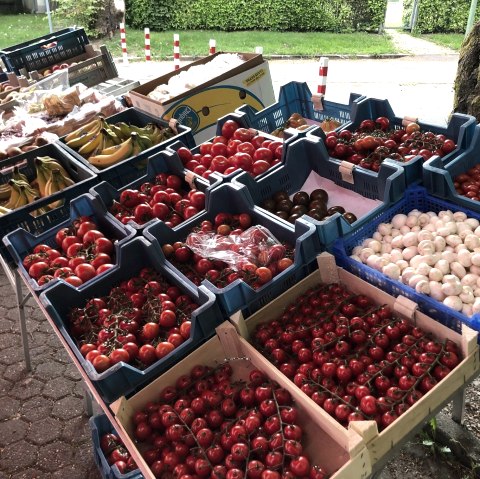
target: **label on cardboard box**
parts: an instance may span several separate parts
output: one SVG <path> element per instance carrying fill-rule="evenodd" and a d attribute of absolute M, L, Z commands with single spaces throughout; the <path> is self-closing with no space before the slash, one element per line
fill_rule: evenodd
<path fill-rule="evenodd" d="M 185 96 L 171 103 L 161 104 L 144 95 L 130 95 L 133 106 L 166 120 L 174 118 L 183 125 L 191 128 L 197 144 L 208 140 L 216 134 L 216 123 L 219 118 L 234 112 L 240 105 L 247 104 L 258 111 L 275 102 L 275 98 L 270 73 L 267 61 L 263 63 L 194 93 L 190 94 L 186 92 Z"/>

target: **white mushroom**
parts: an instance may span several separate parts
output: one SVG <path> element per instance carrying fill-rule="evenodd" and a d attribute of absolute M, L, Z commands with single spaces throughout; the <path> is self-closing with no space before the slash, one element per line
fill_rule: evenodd
<path fill-rule="evenodd" d="M 458 296 L 455 295 L 451 296 L 447 296 L 442 303 L 456 311 L 461 311 L 463 307 L 463 304 L 461 300 Z"/>
<path fill-rule="evenodd" d="M 398 280 L 400 276 L 400 269 L 398 265 L 391 263 L 390 263 L 386 265 L 382 268 L 383 275 L 384 274 L 390 278 L 395 279 L 393 280 Z"/>

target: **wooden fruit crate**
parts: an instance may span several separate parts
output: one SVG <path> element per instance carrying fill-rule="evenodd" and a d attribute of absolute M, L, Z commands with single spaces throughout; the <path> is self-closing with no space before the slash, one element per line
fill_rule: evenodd
<path fill-rule="evenodd" d="M 371 469 L 368 455 L 364 447 L 361 436 L 352 429 L 339 436 L 336 429 L 328 427 L 318 413 L 317 406 L 310 403 L 307 397 L 273 366 L 260 355 L 253 360 L 247 352 L 249 344 L 238 335 L 234 327 L 226 321 L 216 329 L 218 334 L 129 399 L 122 397 L 110 406 L 115 415 L 115 419 L 119 429 L 131 439 L 124 444 L 128 450 L 138 452 L 137 447 L 133 439 L 133 423 L 132 418 L 135 412 L 142 409 L 150 401 L 155 401 L 158 397 L 159 392 L 167 386 L 174 385 L 178 377 L 184 374 L 188 374 L 193 366 L 199 364 L 213 366 L 220 364 L 228 358 L 233 369 L 232 379 L 248 379 L 249 372 L 253 369 L 260 369 L 271 379 L 290 392 L 296 404 L 299 415 L 299 423 L 304 431 L 305 438 L 303 442 L 304 450 L 313 464 L 321 465 L 331 474 L 330 479 L 365 479 L 370 475 Z M 142 460 L 136 462 L 146 479 L 155 479 L 147 464 Z"/>
<path fill-rule="evenodd" d="M 77 64 L 68 68 L 68 73 L 70 86 L 81 83 L 88 87 L 92 87 L 113 78 L 117 77 L 118 73 L 112 57 L 106 46 L 102 45 L 99 51 L 94 50 L 93 45 L 85 45 L 85 53 L 81 55 L 68 59 L 69 64 L 73 62 Z M 40 80 L 42 75 L 46 70 L 41 71 L 33 71 L 29 73 L 31 78 L 36 81 Z"/>
<path fill-rule="evenodd" d="M 304 395 L 304 403 L 309 404 L 312 411 L 316 409 L 316 414 L 329 435 L 346 444 L 353 430 L 361 435 L 368 452 L 371 465 L 374 470 L 383 466 L 389 454 L 417 428 L 421 427 L 432 416 L 480 372 L 479 357 L 479 348 L 477 342 L 478 333 L 464 325 L 460 326 L 461 332 L 454 331 L 417 310 L 416 304 L 402 296 L 395 298 L 348 272 L 336 266 L 334 257 L 328 253 L 322 253 L 318 258 L 318 269 L 303 280 L 250 317 L 246 321 L 239 312 L 230 318 L 242 337 L 239 342 L 244 353 L 264 369 L 269 361 L 246 340 L 259 324 L 268 322 L 280 316 L 284 309 L 309 289 L 320 284 L 342 283 L 353 293 L 366 295 L 377 304 L 389 306 L 397 316 L 407 318 L 414 324 L 441 341 L 449 339 L 455 342 L 461 351 L 463 360 L 441 381 L 388 427 L 379 433 L 376 421 L 355 421 L 350 423 L 347 430 L 291 382 L 291 385 Z"/>

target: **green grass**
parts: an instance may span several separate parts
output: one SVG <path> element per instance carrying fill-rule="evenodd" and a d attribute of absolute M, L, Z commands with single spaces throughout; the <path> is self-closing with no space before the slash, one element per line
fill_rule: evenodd
<path fill-rule="evenodd" d="M 418 39 L 419 38 L 438 44 L 442 46 L 450 48 L 456 51 L 459 51 L 462 43 L 464 39 L 464 34 L 449 33 L 443 34 L 439 33 L 437 34 L 426 34 L 418 35 Z"/>
<path fill-rule="evenodd" d="M 394 53 L 395 49 L 387 36 L 363 33 L 342 34 L 324 33 L 310 33 L 249 31 L 235 32 L 203 31 L 180 31 L 180 45 L 181 55 L 207 55 L 209 47 L 209 39 L 215 39 L 217 51 L 253 52 L 256 46 L 262 46 L 264 55 L 291 55 L 314 56 L 333 54 L 351 55 L 360 54 L 379 54 Z M 173 31 L 165 32 L 151 32 L 151 53 L 154 58 L 159 59 L 173 55 Z M 144 57 L 144 38 L 143 31 L 133 30 L 127 30 L 127 50 L 130 55 Z M 120 35 L 106 43 L 113 56 L 121 56 Z"/>
<path fill-rule="evenodd" d="M 180 34 L 181 56 L 202 56 L 208 54 L 209 39 L 215 38 L 218 51 L 253 52 L 256 46 L 262 46 L 264 55 L 291 55 L 316 56 L 332 54 L 349 55 L 365 54 L 374 55 L 396 53 L 395 48 L 387 35 L 356 33 L 335 34 L 331 33 L 313 33 L 248 31 L 236 32 L 202 31 L 176 31 Z M 0 49 L 41 36 L 49 32 L 46 15 L 1 15 L 0 20 Z M 151 51 L 153 59 L 163 59 L 173 55 L 173 31 L 151 33 Z M 127 29 L 127 49 L 129 56 L 144 58 L 144 30 Z M 105 43 L 114 57 L 121 57 L 120 35 L 118 31 L 112 40 L 106 39 L 94 42 L 98 44 Z M 60 21 L 53 15 L 54 27 L 61 28 Z"/>

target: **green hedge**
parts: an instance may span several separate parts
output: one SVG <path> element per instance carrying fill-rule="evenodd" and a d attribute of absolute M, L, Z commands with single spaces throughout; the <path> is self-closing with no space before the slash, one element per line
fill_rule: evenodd
<path fill-rule="evenodd" d="M 415 33 L 464 33 L 467 23 L 471 0 L 458 0 L 454 1 L 436 0 L 419 0 L 418 13 L 417 22 L 414 29 Z M 414 1 L 412 0 L 404 0 L 404 24 L 409 27 Z M 476 20 L 480 19 L 480 4 L 476 12 Z"/>
<path fill-rule="evenodd" d="M 135 29 L 147 26 L 156 31 L 176 29 L 182 30 L 189 29 L 210 29 L 226 31 L 245 30 L 300 31 L 318 31 L 345 32 L 358 30 L 369 31 L 378 31 L 382 24 L 385 14 L 387 0 L 318 0 L 314 2 L 302 2 L 290 0 L 266 0 L 255 2 L 248 0 L 192 0 L 187 4 L 178 0 L 172 0 L 168 2 L 156 0 L 126 0 L 126 16 L 127 24 Z"/>

